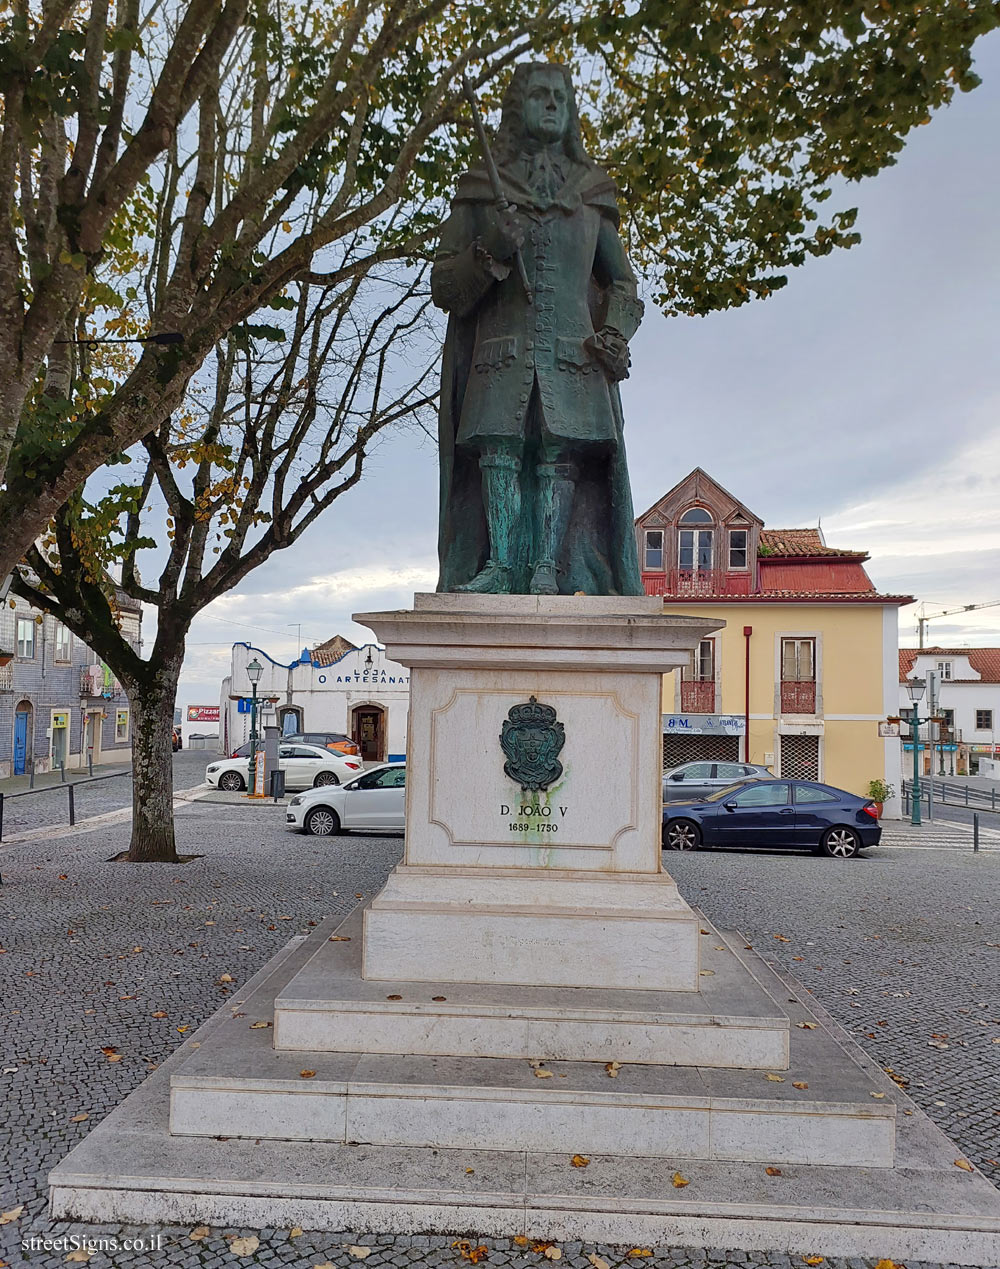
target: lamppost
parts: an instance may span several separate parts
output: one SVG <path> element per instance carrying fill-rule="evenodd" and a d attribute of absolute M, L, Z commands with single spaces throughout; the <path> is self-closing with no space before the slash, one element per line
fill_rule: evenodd
<path fill-rule="evenodd" d="M 256 756 L 258 745 L 257 718 L 257 686 L 261 676 L 263 668 L 260 662 L 255 658 L 246 666 L 246 672 L 252 688 L 250 750 L 248 776 L 248 792 L 253 793 L 255 789 Z"/>
<path fill-rule="evenodd" d="M 912 705 L 911 722 L 911 735 L 913 746 L 913 772 L 911 792 L 911 824 L 918 827 L 921 823 L 919 760 L 919 728 L 922 723 L 930 720 L 918 718 L 918 708 L 926 689 L 926 681 L 921 678 L 912 678 L 907 683 L 907 691 Z"/>

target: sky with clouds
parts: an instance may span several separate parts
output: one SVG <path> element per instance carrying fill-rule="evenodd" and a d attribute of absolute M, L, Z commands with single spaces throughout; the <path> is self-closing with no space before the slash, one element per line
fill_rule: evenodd
<path fill-rule="evenodd" d="M 976 46 L 976 67 L 984 82 L 912 135 L 897 164 L 870 181 L 835 192 L 834 204 L 859 207 L 860 245 L 792 270 L 787 287 L 766 301 L 703 319 L 665 319 L 650 307 L 632 346 L 633 376 L 622 386 L 635 509 L 645 509 L 696 465 L 704 468 L 774 528 L 822 524 L 828 543 L 871 552 L 870 574 L 881 591 L 914 594 L 932 611 L 1000 598 L 1000 321 L 1000 251 L 996 245 L 1000 194 L 1000 32 Z M 368 460 L 366 481 L 336 503 L 298 545 L 282 552 L 194 621 L 178 703 L 215 702 L 234 640 L 249 640 L 282 662 L 339 632 L 359 644 L 372 636 L 351 621 L 351 613 L 410 606 L 414 590 L 433 590 L 436 580 L 437 461 L 435 447 L 423 433 L 404 432 L 383 438 Z M 999 607 L 940 620 L 928 627 L 939 644 L 1000 645 Z M 901 642 L 915 644 L 915 607 L 901 610 Z"/>

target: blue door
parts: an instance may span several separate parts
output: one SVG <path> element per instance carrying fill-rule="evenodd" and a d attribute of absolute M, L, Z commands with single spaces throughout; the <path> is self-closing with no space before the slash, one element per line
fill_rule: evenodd
<path fill-rule="evenodd" d="M 15 716 L 13 775 L 23 775 L 26 771 L 26 762 L 29 712 L 17 712 Z"/>
<path fill-rule="evenodd" d="M 791 802 L 789 782 L 779 781 L 763 781 L 745 787 L 718 807 L 713 824 L 713 839 L 720 844 L 755 846 L 771 846 L 792 845 L 795 841 L 795 811 Z"/>

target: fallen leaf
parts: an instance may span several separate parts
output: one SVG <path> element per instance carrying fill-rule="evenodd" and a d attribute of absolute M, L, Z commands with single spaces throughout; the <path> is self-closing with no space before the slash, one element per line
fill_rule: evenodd
<path fill-rule="evenodd" d="M 651 1249 L 641 1248 L 633 1248 L 626 1253 L 628 1257 L 650 1257 L 654 1254 Z"/>
<path fill-rule="evenodd" d="M 558 1247 L 550 1246 L 544 1250 L 543 1254 L 546 1259 L 553 1260 L 559 1260 L 562 1256 L 562 1251 Z"/>
<path fill-rule="evenodd" d="M 240 1237 L 232 1238 L 229 1243 L 230 1249 L 234 1255 L 241 1256 L 249 1256 L 254 1254 L 260 1245 L 260 1239 L 256 1236 L 253 1235 L 245 1237 Z"/>
<path fill-rule="evenodd" d="M 332 942 L 351 941 L 350 936 L 335 935 L 329 937 L 328 941 Z"/>
<path fill-rule="evenodd" d="M 118 1052 L 116 1046 L 104 1046 L 101 1050 L 104 1055 L 109 1057 Z"/>
<path fill-rule="evenodd" d="M 190 1024 L 185 1024 L 183 1025 L 177 1026 L 176 1030 L 180 1033 L 184 1033 L 190 1029 Z"/>
<path fill-rule="evenodd" d="M 953 1162 L 955 1166 L 965 1171 L 970 1172 L 974 1170 L 972 1165 L 967 1161 L 963 1159 L 957 1159 Z"/>
<path fill-rule="evenodd" d="M 303 1228 L 296 1226 L 289 1230 L 288 1239 L 292 1239 L 300 1237 L 303 1233 Z"/>
<path fill-rule="evenodd" d="M 780 934 L 776 934 L 772 936 L 776 940 L 784 942 L 789 942 L 792 940 L 790 938 Z"/>
<path fill-rule="evenodd" d="M 234 981 L 233 977 L 227 973 L 222 973 L 217 981 L 221 983 L 230 983 Z"/>
<path fill-rule="evenodd" d="M 609 1262 L 593 1253 L 589 1253 L 587 1259 L 594 1269 L 610 1269 Z"/>
<path fill-rule="evenodd" d="M 473 1246 L 468 1240 L 458 1240 L 452 1243 L 452 1247 L 458 1250 L 463 1259 L 469 1260 L 471 1263 L 476 1264 L 480 1261 L 488 1259 L 488 1248 L 484 1245 Z"/>
<path fill-rule="evenodd" d="M 898 1264 L 890 1259 L 882 1259 L 876 1263 L 874 1269 L 905 1269 L 905 1266 Z"/>
<path fill-rule="evenodd" d="M 210 1228 L 206 1225 L 200 1225 L 189 1232 L 188 1238 L 192 1241 L 199 1241 L 208 1237 L 211 1232 Z"/>
<path fill-rule="evenodd" d="M 722 945 L 716 945 L 714 949 L 714 950 L 719 951 L 724 951 L 726 950 L 724 946 Z"/>
<path fill-rule="evenodd" d="M 803 1256 L 802 1259 L 804 1264 L 811 1266 L 815 1266 L 824 1263 L 824 1258 L 820 1256 Z"/>
<path fill-rule="evenodd" d="M 360 1259 L 366 1259 L 371 1253 L 373 1248 L 369 1246 L 357 1245 L 349 1245 L 345 1248 L 353 1258 Z"/>
<path fill-rule="evenodd" d="M 766 1074 L 766 1079 L 771 1082 L 785 1082 L 784 1077 L 771 1073 Z"/>
<path fill-rule="evenodd" d="M 793 1081 L 793 1087 L 797 1089 L 803 1090 L 808 1089 L 809 1086 L 807 1082 L 803 1081 Z"/>
<path fill-rule="evenodd" d="M 401 994 L 391 994 L 386 996 L 386 999 L 390 1001 L 397 1001 L 403 998 Z"/>
<path fill-rule="evenodd" d="M 796 1024 L 800 1029 L 817 1029 L 818 1024 L 811 1022 L 807 1022 L 803 1021 Z"/>
<path fill-rule="evenodd" d="M 609 1078 L 616 1078 L 618 1075 L 622 1064 L 616 1061 L 611 1061 L 613 1062 L 606 1063 L 604 1068 Z"/>
<path fill-rule="evenodd" d="M 300 1078 L 306 1079 L 310 1079 L 314 1077 L 316 1073 L 315 1070 L 305 1069 L 300 1072 Z"/>
<path fill-rule="evenodd" d="M 700 973 L 701 976 L 714 976 L 715 971 L 711 970 L 701 970 Z"/>
<path fill-rule="evenodd" d="M 884 1099 L 886 1095 L 884 1092 L 871 1092 L 870 1096 L 875 1099 Z"/>
<path fill-rule="evenodd" d="M 107 1055 L 107 1060 L 111 1063 L 116 1063 L 121 1061 L 123 1055 L 116 1053 L 111 1054 Z"/>
<path fill-rule="evenodd" d="M 89 1113 L 82 1113 L 72 1117 L 68 1122 L 74 1123 L 83 1122 L 89 1119 Z"/>
<path fill-rule="evenodd" d="M 155 1019 L 162 1019 L 168 1017 L 167 1012 L 162 1010 L 151 1013 L 151 1017 Z"/>
<path fill-rule="evenodd" d="M 473 1175 L 474 1173 L 474 1169 L 472 1168 L 468 1168 L 468 1166 L 465 1170 L 465 1173 L 469 1175 Z"/>
<path fill-rule="evenodd" d="M 80 1248 L 72 1251 L 65 1257 L 65 1262 L 72 1262 L 83 1263 L 87 1262 L 92 1258 L 93 1252 L 86 1249 Z"/>
<path fill-rule="evenodd" d="M 527 1237 L 522 1235 L 516 1235 L 513 1239 L 514 1244 L 520 1246 L 526 1246 L 529 1241 Z"/>
<path fill-rule="evenodd" d="M 323 1262 L 313 1264 L 313 1269 L 337 1269 L 333 1262 Z"/>
<path fill-rule="evenodd" d="M 570 1161 L 572 1166 L 576 1168 L 584 1168 L 588 1166 L 590 1162 L 590 1158 L 579 1154 L 574 1154 Z"/>
<path fill-rule="evenodd" d="M 550 1241 L 536 1240 L 531 1243 L 531 1251 L 540 1254 L 545 1252 L 545 1250 L 553 1245 Z"/>
<path fill-rule="evenodd" d="M 767 1176 L 782 1176 L 783 1174 L 781 1169 L 773 1166 L 769 1166 L 764 1169 Z"/>
<path fill-rule="evenodd" d="M 682 1176 L 679 1172 L 675 1171 L 672 1177 L 672 1183 L 674 1188 L 683 1188 L 690 1183 L 688 1179 Z"/>
<path fill-rule="evenodd" d="M 23 1204 L 0 1214 L 0 1226 L 5 1225 L 12 1222 L 20 1217 L 24 1210 Z"/>
<path fill-rule="evenodd" d="M 272 1026 L 271 1021 L 257 1021 L 249 1025 L 251 1029 L 267 1028 Z"/>
<path fill-rule="evenodd" d="M 541 1079 L 553 1078 L 553 1072 L 537 1066 L 534 1070 L 535 1077 Z"/>

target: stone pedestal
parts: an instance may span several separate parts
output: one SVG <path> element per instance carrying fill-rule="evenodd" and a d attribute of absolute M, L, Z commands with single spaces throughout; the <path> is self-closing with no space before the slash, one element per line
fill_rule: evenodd
<path fill-rule="evenodd" d="M 656 598 L 417 595 L 413 611 L 358 614 L 356 620 L 372 628 L 391 656 L 411 669 L 405 859 L 366 913 L 363 974 L 366 979 L 691 991 L 699 988 L 698 931 L 694 916 L 660 866 L 661 685 L 663 672 L 688 664 L 692 648 L 720 623 L 688 617 L 665 617 Z M 527 790 L 507 773 L 499 735 L 510 710 L 533 700 L 553 710 L 566 738 L 557 756 L 562 771 L 546 788 Z"/>

